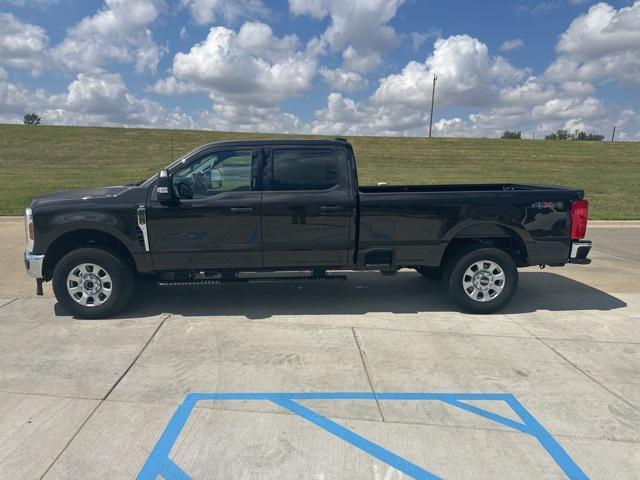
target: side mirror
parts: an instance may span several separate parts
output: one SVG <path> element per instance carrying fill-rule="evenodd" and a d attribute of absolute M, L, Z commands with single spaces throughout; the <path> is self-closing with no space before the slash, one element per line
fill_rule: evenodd
<path fill-rule="evenodd" d="M 168 173 L 166 169 L 160 170 L 160 172 L 156 188 L 156 192 L 159 203 L 166 204 L 173 202 L 173 190 L 171 184 L 171 178 Z"/>
<path fill-rule="evenodd" d="M 212 169 L 210 174 L 211 180 L 211 188 L 213 189 L 217 189 L 221 188 L 223 183 L 222 176 L 220 170 L 216 168 L 217 169 Z"/>

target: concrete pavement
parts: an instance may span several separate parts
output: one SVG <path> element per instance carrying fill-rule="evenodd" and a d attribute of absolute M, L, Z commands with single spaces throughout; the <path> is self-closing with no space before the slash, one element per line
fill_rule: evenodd
<path fill-rule="evenodd" d="M 406 392 L 512 394 L 552 436 L 588 478 L 636 479 L 640 468 L 640 334 L 639 228 L 604 224 L 589 229 L 588 237 L 595 241 L 592 266 L 522 270 L 519 293 L 503 313 L 481 317 L 458 312 L 438 283 L 406 270 L 392 278 L 373 273 L 351 273 L 347 283 L 227 285 L 203 288 L 163 289 L 149 284 L 140 286 L 131 307 L 116 319 L 91 321 L 72 319 L 50 298 L 33 298 L 34 283 L 23 271 L 21 256 L 24 241 L 21 220 L 0 218 L 0 478 L 25 479 L 136 478 L 180 404 L 188 393 L 259 392 Z M 198 402 L 170 450 L 170 460 L 192 478 L 223 479 L 387 479 L 412 478 L 389 464 L 274 403 L 256 400 L 215 400 Z M 302 400 L 298 403 L 441 478 L 564 478 L 566 474 L 535 437 L 447 402 L 420 400 Z M 501 400 L 466 402 L 508 420 L 520 421 L 514 410 Z"/>

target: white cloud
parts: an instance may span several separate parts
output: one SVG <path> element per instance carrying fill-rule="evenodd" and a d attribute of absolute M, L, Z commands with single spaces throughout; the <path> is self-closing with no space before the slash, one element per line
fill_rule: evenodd
<path fill-rule="evenodd" d="M 198 24 L 203 25 L 210 24 L 222 18 L 225 22 L 231 22 L 240 17 L 258 17 L 265 16 L 268 11 L 261 0 L 181 0 L 181 5 L 189 9 L 194 19 Z"/>
<path fill-rule="evenodd" d="M 467 35 L 458 35 L 435 41 L 433 53 L 422 63 L 410 61 L 399 74 L 394 74 L 381 79 L 379 87 L 375 93 L 375 100 L 381 103 L 399 103 L 415 108 L 423 108 L 431 103 L 431 94 L 434 73 L 438 75 L 436 94 L 439 105 L 487 105 L 497 101 L 499 90 L 502 86 L 513 84 L 527 77 L 527 72 L 514 67 L 502 57 L 490 57 L 487 46 L 478 40 Z"/>
<path fill-rule="evenodd" d="M 148 71 L 155 73 L 159 60 L 164 50 L 155 43 L 149 26 L 156 20 L 165 7 L 164 0 L 138 0 L 131 2 L 124 0 L 105 0 L 105 6 L 94 15 L 83 19 L 77 24 L 67 30 L 67 36 L 53 51 L 54 57 L 66 68 L 85 72 L 110 63 L 134 63 L 138 72 Z"/>
<path fill-rule="evenodd" d="M 0 117 L 4 121 L 8 121 L 12 118 L 21 121 L 24 114 L 33 111 L 40 111 L 46 104 L 46 94 L 41 90 L 31 91 L 19 85 L 12 83 L 7 80 L 8 76 L 6 70 L 0 69 Z"/>
<path fill-rule="evenodd" d="M 179 53 L 175 55 L 172 70 L 172 74 L 177 80 L 192 84 L 209 93 L 216 103 L 222 103 L 238 105 L 275 106 L 288 97 L 300 95 L 310 89 L 312 80 L 316 72 L 317 64 L 315 59 L 294 48 L 299 44 L 297 38 L 290 36 L 279 38 L 274 36 L 270 28 L 264 24 L 252 23 L 243 25 L 239 33 L 224 27 L 213 27 L 204 41 L 193 46 L 188 53 Z M 248 35 L 251 32 L 258 33 L 254 36 Z"/>
<path fill-rule="evenodd" d="M 605 112 L 600 100 L 593 97 L 584 99 L 568 98 L 555 98 L 533 108 L 532 113 L 534 118 L 542 118 L 546 120 L 560 119 L 564 120 L 589 118 L 601 115 Z"/>
<path fill-rule="evenodd" d="M 290 11 L 296 15 L 308 15 L 321 20 L 329 15 L 331 23 L 322 35 L 321 40 L 329 46 L 333 52 L 343 52 L 344 65 L 346 69 L 360 73 L 365 73 L 372 69 L 380 63 L 382 55 L 392 48 L 397 42 L 397 35 L 395 31 L 388 23 L 394 18 L 399 7 L 403 4 L 405 0 L 289 0 Z"/>
<path fill-rule="evenodd" d="M 26 112 L 38 112 L 46 124 L 125 126 L 182 128 L 190 129 L 196 127 L 192 117 L 177 109 L 168 109 L 156 102 L 136 96 L 129 92 L 121 75 L 97 71 L 91 74 L 80 73 L 68 86 L 66 92 L 49 96 L 42 90 L 33 91 L 7 81 L 6 74 L 0 73 L 0 121 L 19 123 Z"/>
<path fill-rule="evenodd" d="M 411 40 L 412 46 L 414 50 L 418 50 L 429 38 L 439 38 L 443 35 L 440 29 L 433 28 L 426 32 L 412 32 L 408 35 Z"/>
<path fill-rule="evenodd" d="M 260 22 L 247 22 L 237 31 L 224 27 L 213 27 L 205 40 L 192 46 L 188 52 L 176 54 L 169 76 L 148 87 L 149 91 L 164 95 L 170 95 L 193 92 L 206 92 L 213 103 L 212 111 L 201 115 L 200 120 L 204 125 L 225 130 L 299 131 L 303 127 L 296 116 L 280 111 L 279 105 L 288 98 L 301 95 L 310 89 L 317 70 L 316 54 L 312 48 L 301 50 L 300 42 L 296 35 L 275 36 L 270 26 Z"/>
<path fill-rule="evenodd" d="M 0 64 L 6 65 L 18 68 L 25 68 L 33 70 L 36 73 L 40 71 L 46 62 L 46 54 L 48 38 L 45 32 L 41 27 L 23 22 L 10 13 L 0 13 Z"/>
<path fill-rule="evenodd" d="M 127 88 L 121 75 L 103 72 L 97 72 L 90 74 L 79 73 L 74 81 L 69 85 L 66 93 L 51 96 L 48 101 L 50 107 L 42 113 L 43 122 L 60 124 L 79 125 L 144 126 L 155 126 L 175 128 L 194 128 L 194 123 L 190 116 L 178 110 L 169 110 L 157 103 L 146 99 L 141 99 L 130 93 Z"/>
<path fill-rule="evenodd" d="M 144 90 L 166 96 L 179 95 L 196 92 L 200 90 L 200 89 L 191 83 L 181 81 L 172 76 L 171 76 L 157 80 L 153 85 L 149 86 Z"/>
<path fill-rule="evenodd" d="M 502 43 L 500 47 L 501 52 L 502 51 L 509 51 L 524 47 L 524 41 L 520 38 L 514 38 L 516 39 L 507 40 Z"/>
<path fill-rule="evenodd" d="M 299 132 L 306 128 L 295 115 L 281 111 L 276 107 L 268 106 L 264 107 L 251 105 L 242 105 L 215 103 L 212 111 L 202 114 L 199 119 L 202 125 L 214 130 L 225 131 L 270 132 Z"/>
<path fill-rule="evenodd" d="M 298 37 L 294 35 L 287 35 L 281 38 L 274 36 L 270 26 L 261 22 L 246 22 L 240 29 L 237 35 L 237 45 L 239 49 L 256 57 L 262 57 L 269 60 L 275 61 L 286 60 L 291 57 L 298 48 L 300 43 Z"/>
<path fill-rule="evenodd" d="M 591 7 L 588 12 L 576 18 L 561 36 L 557 46 L 559 57 L 547 70 L 546 74 L 550 79 L 558 81 L 591 81 L 603 79 L 610 80 L 614 79 L 626 86 L 640 86 L 640 1 L 636 1 L 633 5 L 618 10 L 605 3 L 599 3 Z"/>
<path fill-rule="evenodd" d="M 339 68 L 337 69 L 330 69 L 326 67 L 321 67 L 320 72 L 325 82 L 335 89 L 347 92 L 352 92 L 360 90 L 366 87 L 368 83 L 364 77 L 357 73 L 343 70 Z"/>
<path fill-rule="evenodd" d="M 316 119 L 311 126 L 312 132 L 318 134 L 365 135 L 405 135 L 422 133 L 426 124 L 426 113 L 417 111 L 409 111 L 401 106 L 395 105 L 381 105 L 371 101 L 367 101 L 359 103 L 338 93 L 331 93 L 327 100 L 327 107 L 316 112 Z"/>

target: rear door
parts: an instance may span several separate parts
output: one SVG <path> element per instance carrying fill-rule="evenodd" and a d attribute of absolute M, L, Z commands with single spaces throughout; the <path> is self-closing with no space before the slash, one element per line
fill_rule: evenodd
<path fill-rule="evenodd" d="M 203 152 L 172 172 L 172 184 L 179 201 L 173 205 L 161 205 L 153 196 L 147 210 L 150 247 L 155 268 L 159 270 L 185 268 L 257 268 L 262 266 L 260 213 L 261 192 L 254 186 L 259 160 L 260 150 L 253 148 L 227 149 Z"/>
<path fill-rule="evenodd" d="M 262 220 L 263 263 L 265 267 L 283 267 L 348 266 L 354 243 L 355 193 L 351 187 L 343 149 L 330 146 L 278 146 L 265 150 L 263 169 Z"/>

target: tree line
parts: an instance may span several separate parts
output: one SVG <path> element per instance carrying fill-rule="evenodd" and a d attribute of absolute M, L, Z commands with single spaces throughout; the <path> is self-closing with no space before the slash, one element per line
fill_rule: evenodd
<path fill-rule="evenodd" d="M 575 130 L 575 133 L 570 133 L 568 130 L 560 129 L 555 132 L 547 135 L 543 138 L 546 140 L 566 140 L 589 141 L 601 141 L 605 139 L 604 135 Z M 503 139 L 522 139 L 522 131 L 512 131 L 506 130 L 501 137 Z"/>

